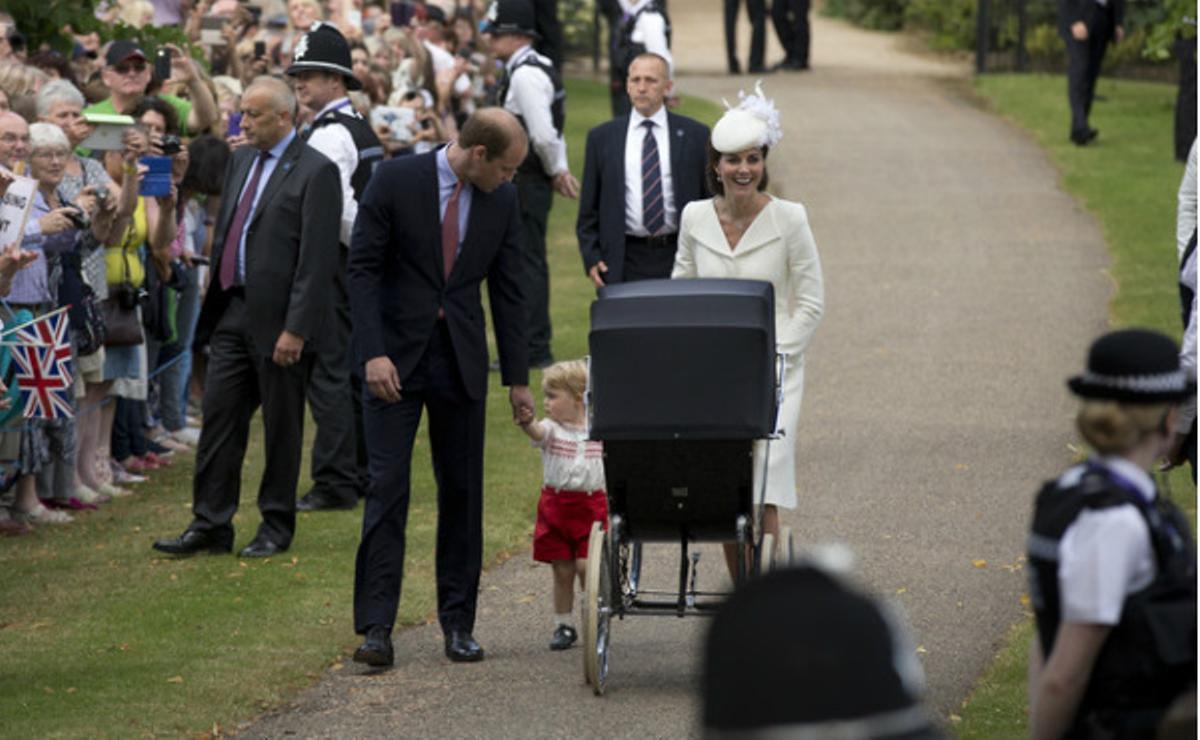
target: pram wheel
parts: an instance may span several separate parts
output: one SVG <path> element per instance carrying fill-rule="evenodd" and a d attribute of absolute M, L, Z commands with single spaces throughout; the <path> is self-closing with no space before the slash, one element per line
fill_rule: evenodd
<path fill-rule="evenodd" d="M 604 693 L 608 667 L 608 631 L 612 605 L 612 586 L 609 539 L 600 522 L 595 522 L 592 528 L 589 540 L 587 563 L 583 645 L 585 678 L 592 687 L 594 694 L 600 695 Z"/>
<path fill-rule="evenodd" d="M 764 533 L 761 540 L 761 546 L 758 555 L 758 572 L 760 575 L 768 573 L 775 569 L 775 538 L 773 534 L 769 533 Z"/>
<path fill-rule="evenodd" d="M 794 537 L 792 529 L 786 526 L 781 528 L 778 543 L 778 553 L 774 561 L 776 567 L 789 567 L 796 564 L 798 555 L 795 548 Z"/>

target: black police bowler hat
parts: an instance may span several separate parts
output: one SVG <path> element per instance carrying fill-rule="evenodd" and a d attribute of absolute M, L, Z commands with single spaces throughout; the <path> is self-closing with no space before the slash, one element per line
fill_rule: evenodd
<path fill-rule="evenodd" d="M 940 737 L 918 699 L 924 681 L 914 651 L 899 616 L 845 579 L 817 566 L 806 565 L 775 571 L 739 587 L 718 611 L 706 638 L 703 686 L 703 721 L 706 737 L 820 738 L 841 737 L 922 740 Z"/>
<path fill-rule="evenodd" d="M 135 58 L 146 61 L 147 57 L 141 48 L 134 41 L 126 39 L 119 39 L 111 43 L 106 54 L 106 64 L 109 66 L 116 66 L 128 59 Z"/>
<path fill-rule="evenodd" d="M 294 53 L 293 62 L 286 70 L 287 75 L 292 76 L 306 70 L 322 71 L 342 75 L 348 90 L 362 90 L 362 83 L 354 76 L 349 45 L 341 33 L 333 25 L 326 23 L 318 23 L 297 42 Z"/>
<path fill-rule="evenodd" d="M 534 8 L 530 0 L 493 0 L 486 13 L 480 27 L 481 32 L 492 34 L 521 34 L 536 39 L 541 38 L 536 31 L 536 22 Z"/>
<path fill-rule="evenodd" d="M 1178 346 L 1171 339 L 1157 332 L 1143 329 L 1126 329 L 1105 334 L 1095 341 L 1090 348 L 1085 372 L 1068 380 L 1068 386 L 1076 395 L 1090 399 L 1146 404 L 1181 401 L 1195 392 L 1195 383 L 1180 366 Z"/>

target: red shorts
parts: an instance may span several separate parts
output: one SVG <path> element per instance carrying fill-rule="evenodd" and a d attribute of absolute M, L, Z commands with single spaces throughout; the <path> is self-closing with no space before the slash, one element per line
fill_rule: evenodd
<path fill-rule="evenodd" d="M 533 548 L 533 558 L 540 562 L 587 558 L 590 532 L 594 522 L 601 522 L 603 528 L 607 529 L 608 506 L 605 491 L 586 492 L 562 491 L 547 487 L 542 492 L 538 505 Z"/>

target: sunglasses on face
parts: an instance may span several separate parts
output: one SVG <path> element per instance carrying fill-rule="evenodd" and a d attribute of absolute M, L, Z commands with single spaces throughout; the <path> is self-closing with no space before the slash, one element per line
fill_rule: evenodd
<path fill-rule="evenodd" d="M 123 62 L 113 67 L 114 72 L 120 75 L 125 75 L 131 73 L 141 73 L 145 71 L 147 67 L 147 63 L 140 61 L 135 61 L 131 62 Z"/>

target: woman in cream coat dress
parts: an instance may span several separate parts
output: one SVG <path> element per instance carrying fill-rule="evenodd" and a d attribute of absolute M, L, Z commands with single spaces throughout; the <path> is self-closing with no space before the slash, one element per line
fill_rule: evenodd
<path fill-rule="evenodd" d="M 820 263 L 805 209 L 801 204 L 778 199 L 764 192 L 767 183 L 766 160 L 768 150 L 779 138 L 778 114 L 759 89 L 756 95 L 746 96 L 713 127 L 709 149 L 709 185 L 716 198 L 689 203 L 682 212 L 673 278 L 737 278 L 769 281 L 774 287 L 777 350 L 785 354 L 784 400 L 779 419 L 784 435 L 780 440 L 756 443 L 753 498 L 759 501 L 763 455 L 770 445 L 762 531 L 779 536 L 778 507 L 795 508 L 796 500 L 795 454 L 803 385 L 805 351 L 823 313 L 823 285 Z"/>

